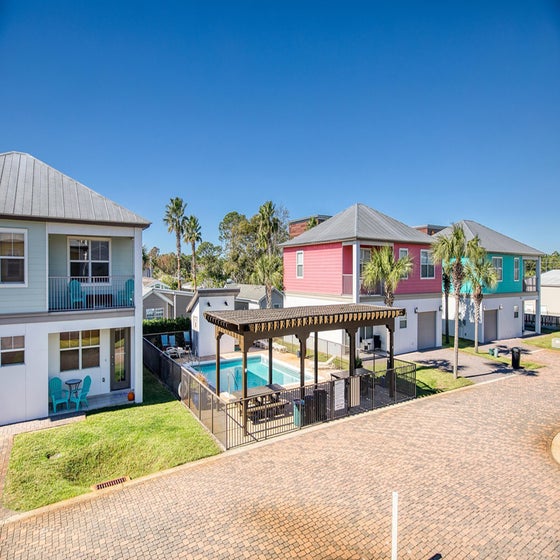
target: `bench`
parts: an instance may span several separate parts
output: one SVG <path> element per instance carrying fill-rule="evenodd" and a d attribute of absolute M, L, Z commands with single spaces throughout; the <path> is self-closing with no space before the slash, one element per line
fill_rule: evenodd
<path fill-rule="evenodd" d="M 273 400 L 258 404 L 250 403 L 247 408 L 247 412 L 248 416 L 253 423 L 257 422 L 267 417 L 271 418 L 277 415 L 285 413 L 285 409 L 289 402 L 287 399 L 279 399 L 277 400 Z"/>

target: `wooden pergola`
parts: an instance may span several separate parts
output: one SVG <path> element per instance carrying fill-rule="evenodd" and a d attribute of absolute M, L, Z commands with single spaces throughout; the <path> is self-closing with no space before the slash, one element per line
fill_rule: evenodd
<path fill-rule="evenodd" d="M 300 345 L 299 355 L 300 359 L 300 388 L 305 386 L 305 361 L 308 337 L 314 332 L 314 380 L 318 383 L 318 332 L 333 330 L 345 330 L 349 337 L 350 345 L 349 376 L 355 375 L 355 363 L 353 358 L 356 354 L 356 334 L 361 326 L 385 326 L 389 332 L 388 369 L 394 368 L 394 319 L 405 314 L 405 309 L 361 304 L 341 304 L 339 305 L 294 307 L 278 309 L 208 311 L 203 314 L 206 320 L 215 326 L 216 348 L 216 393 L 220 395 L 220 339 L 225 334 L 237 339 L 242 355 L 242 396 L 245 402 L 247 395 L 247 352 L 256 340 L 268 339 L 269 367 L 269 384 L 272 384 L 272 364 L 273 338 L 289 335 L 296 335 Z M 244 406 L 243 422 L 246 426 L 246 410 Z M 391 392 L 395 389 L 390 387 Z"/>

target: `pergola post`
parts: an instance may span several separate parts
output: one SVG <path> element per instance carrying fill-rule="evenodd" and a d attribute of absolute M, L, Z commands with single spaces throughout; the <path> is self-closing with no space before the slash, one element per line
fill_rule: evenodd
<path fill-rule="evenodd" d="M 346 332 L 349 337 L 349 357 L 350 355 L 349 364 L 349 376 L 354 376 L 356 367 L 356 338 L 357 328 L 347 328 Z"/>
<path fill-rule="evenodd" d="M 216 332 L 216 381 L 215 385 L 216 393 L 219 397 L 220 393 L 220 367 L 221 363 L 220 356 L 220 344 L 223 333 L 219 332 Z"/>
<path fill-rule="evenodd" d="M 272 385 L 273 379 L 273 350 L 272 339 L 268 339 L 268 357 L 269 361 L 268 370 L 268 383 Z"/>
<path fill-rule="evenodd" d="M 247 433 L 247 350 L 245 342 L 245 338 L 240 339 L 242 354 L 242 398 L 243 400 L 242 423 L 245 436 Z"/>
<path fill-rule="evenodd" d="M 295 335 L 300 343 L 300 395 L 303 400 L 305 391 L 304 389 L 305 381 L 305 359 L 307 350 L 306 343 L 308 335 L 307 333 L 300 333 Z"/>
<path fill-rule="evenodd" d="M 389 378 L 389 384 L 388 382 L 389 392 L 389 397 L 392 398 L 394 397 L 395 389 L 395 384 L 394 359 L 394 320 L 391 324 L 387 324 L 386 326 L 389 333 L 389 354 L 387 362 Z"/>
<path fill-rule="evenodd" d="M 314 336 L 314 383 L 317 384 L 318 382 L 318 333 L 319 332 L 315 331 Z"/>

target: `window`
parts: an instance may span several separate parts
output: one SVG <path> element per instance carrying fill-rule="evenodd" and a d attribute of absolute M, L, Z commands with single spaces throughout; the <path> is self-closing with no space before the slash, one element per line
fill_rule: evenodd
<path fill-rule="evenodd" d="M 405 316 L 403 317 L 401 317 L 399 321 L 399 327 L 402 329 L 407 328 L 407 317 Z"/>
<path fill-rule="evenodd" d="M 371 258 L 371 249 L 367 248 L 368 249 L 364 249 L 360 248 L 360 278 L 362 278 L 364 273 L 364 269 L 366 265 L 370 262 Z"/>
<path fill-rule="evenodd" d="M 25 259 L 27 239 L 26 230 L 12 230 L 0 229 L 0 285 L 4 285 L 25 284 L 26 280 L 25 269 Z"/>
<path fill-rule="evenodd" d="M 110 273 L 110 240 L 82 239 L 69 238 L 69 265 L 70 269 L 69 273 L 71 277 L 80 279 L 82 281 L 88 283 L 108 282 Z"/>
<path fill-rule="evenodd" d="M 398 258 L 399 260 L 408 256 L 408 249 L 406 248 L 400 248 L 399 251 L 399 256 Z M 402 280 L 404 280 L 408 279 L 408 273 L 407 273 L 402 276 L 401 277 Z"/>
<path fill-rule="evenodd" d="M 76 331 L 60 333 L 60 372 L 65 371 L 98 367 L 100 362 L 100 330 L 88 330 L 86 331 Z"/>
<path fill-rule="evenodd" d="M 517 256 L 517 258 L 514 258 L 514 281 L 517 282 L 520 280 L 520 260 Z"/>
<path fill-rule="evenodd" d="M 162 308 L 147 308 L 146 311 L 146 319 L 164 318 L 164 309 Z"/>
<path fill-rule="evenodd" d="M 420 254 L 421 266 L 421 279 L 431 279 L 435 278 L 435 271 L 431 252 L 427 250 L 421 250 Z"/>
<path fill-rule="evenodd" d="M 299 278 L 303 278 L 304 270 L 304 256 L 303 251 L 297 251 L 296 254 L 296 277 Z"/>
<path fill-rule="evenodd" d="M 503 261 L 502 257 L 492 257 L 492 264 L 496 271 L 498 281 L 502 281 L 503 277 Z"/>
<path fill-rule="evenodd" d="M 8 366 L 9 365 L 24 364 L 25 352 L 25 336 L 8 336 L 0 338 L 0 367 Z"/>

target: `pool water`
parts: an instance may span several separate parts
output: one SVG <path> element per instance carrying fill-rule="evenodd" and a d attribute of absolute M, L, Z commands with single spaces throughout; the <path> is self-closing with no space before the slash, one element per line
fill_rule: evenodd
<path fill-rule="evenodd" d="M 233 360 L 222 360 L 220 364 L 220 387 L 221 391 L 233 392 L 242 389 L 242 359 L 235 359 Z M 248 388 L 258 387 L 268 384 L 268 360 L 260 356 L 252 356 L 247 359 L 247 384 Z M 272 382 L 282 385 L 287 385 L 297 383 L 299 384 L 300 378 L 299 370 L 273 360 L 273 377 Z M 208 362 L 196 367 L 205 377 L 210 385 L 215 387 L 216 373 L 216 362 Z M 306 373 L 306 380 L 311 380 L 312 377 Z"/>

